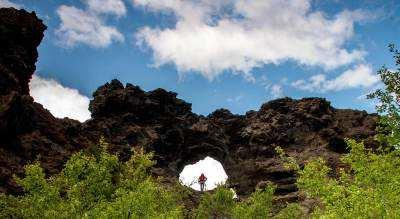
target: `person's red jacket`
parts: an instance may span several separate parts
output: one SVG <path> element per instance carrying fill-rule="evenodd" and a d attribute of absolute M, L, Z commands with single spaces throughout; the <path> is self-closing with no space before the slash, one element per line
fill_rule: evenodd
<path fill-rule="evenodd" d="M 204 174 L 201 174 L 198 180 L 200 182 L 205 182 L 207 179 Z"/>

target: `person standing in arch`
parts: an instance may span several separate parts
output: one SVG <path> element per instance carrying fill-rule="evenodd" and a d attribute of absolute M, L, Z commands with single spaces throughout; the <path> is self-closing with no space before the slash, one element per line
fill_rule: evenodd
<path fill-rule="evenodd" d="M 199 185 L 200 183 L 200 189 L 202 193 L 205 189 L 205 182 L 207 181 L 207 177 L 202 173 L 199 177 L 198 180 Z"/>

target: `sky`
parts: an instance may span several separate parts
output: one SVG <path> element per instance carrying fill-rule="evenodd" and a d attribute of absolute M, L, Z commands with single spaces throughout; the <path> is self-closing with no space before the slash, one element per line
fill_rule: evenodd
<path fill-rule="evenodd" d="M 213 158 L 211 157 L 205 157 L 204 159 L 197 162 L 193 164 L 186 165 L 180 174 L 179 178 L 182 184 L 192 188 L 195 190 L 200 191 L 200 185 L 198 181 L 199 176 L 203 173 L 207 179 L 205 183 L 205 190 L 210 190 L 214 189 L 219 185 L 225 183 L 228 177 L 221 163 Z"/>
<path fill-rule="evenodd" d="M 184 0 L 26 0 L 0 0 L 0 7 L 16 7 L 36 12 L 48 27 L 39 49 L 39 58 L 35 74 L 31 81 L 31 95 L 54 115 L 61 118 L 68 117 L 82 121 L 89 119 L 88 104 L 96 88 L 115 78 L 125 83 L 132 83 L 147 91 L 161 87 L 178 93 L 178 97 L 192 104 L 193 111 L 198 114 L 207 115 L 219 108 L 225 108 L 236 114 L 242 114 L 250 110 L 257 110 L 265 102 L 281 97 L 323 97 L 328 99 L 334 107 L 366 110 L 374 113 L 374 105 L 364 98 L 366 94 L 381 86 L 377 71 L 383 65 L 394 68 L 392 57 L 387 48 L 388 43 L 400 44 L 400 3 L 396 0 L 330 0 Z"/>

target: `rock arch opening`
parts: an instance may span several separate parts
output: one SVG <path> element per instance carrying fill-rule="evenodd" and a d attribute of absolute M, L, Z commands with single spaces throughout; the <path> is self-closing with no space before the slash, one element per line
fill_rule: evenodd
<path fill-rule="evenodd" d="M 224 168 L 221 163 L 217 160 L 208 156 L 201 160 L 200 160 L 193 164 L 186 165 L 181 172 L 179 176 L 179 180 L 181 184 L 191 188 L 197 191 L 201 191 L 198 181 L 199 176 L 203 173 L 207 177 L 207 181 L 205 183 L 205 191 L 214 189 L 220 184 L 225 184 L 228 178 Z"/>

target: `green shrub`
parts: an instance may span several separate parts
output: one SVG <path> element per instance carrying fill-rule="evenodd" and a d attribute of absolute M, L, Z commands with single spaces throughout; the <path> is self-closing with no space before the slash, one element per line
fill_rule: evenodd
<path fill-rule="evenodd" d="M 233 210 L 233 217 L 238 219 L 255 218 L 263 219 L 264 218 L 268 218 L 271 216 L 272 204 L 273 195 L 276 188 L 272 186 L 268 186 L 263 190 L 257 190 L 251 194 L 251 196 L 244 202 L 238 203 Z"/>
<path fill-rule="evenodd" d="M 297 203 L 290 203 L 276 215 L 272 218 L 277 219 L 294 219 L 307 218 L 305 214 L 303 212 L 299 204 Z"/>
<path fill-rule="evenodd" d="M 233 209 L 235 206 L 236 202 L 234 198 L 234 193 L 229 189 L 222 186 L 218 186 L 213 193 L 204 193 L 201 199 L 198 207 L 195 211 L 195 218 L 199 218 L 203 219 L 208 218 L 231 218 Z"/>
<path fill-rule="evenodd" d="M 47 179 L 39 163 L 30 164 L 25 167 L 25 177 L 21 179 L 17 178 L 17 182 L 23 187 L 25 194 L 17 197 L 1 194 L 0 199 L 0 218 L 14 217 L 19 218 L 147 218 L 179 218 L 183 216 L 183 209 L 178 203 L 178 196 L 162 186 L 149 175 L 149 170 L 154 164 L 151 153 L 145 153 L 141 150 L 136 150 L 130 160 L 124 163 L 120 162 L 116 156 L 107 153 L 107 144 L 101 139 L 98 149 L 91 153 L 79 152 L 71 156 L 61 173 Z"/>
<path fill-rule="evenodd" d="M 349 166 L 349 170 L 341 170 L 339 179 L 327 177 L 331 170 L 322 159 L 316 159 L 308 163 L 303 170 L 299 172 L 298 187 L 306 193 L 310 197 L 319 199 L 323 203 L 323 208 L 317 208 L 312 216 L 320 218 L 396 218 L 400 217 L 400 152 L 396 150 L 384 153 L 374 153 L 365 149 L 363 143 L 358 143 L 353 140 L 348 140 L 347 143 L 351 150 L 349 154 L 343 156 L 342 161 Z"/>
<path fill-rule="evenodd" d="M 201 199 L 199 206 L 195 211 L 194 218 L 226 218 L 243 219 L 252 218 L 259 219 L 272 218 L 273 216 L 272 212 L 273 206 L 272 202 L 275 189 L 275 186 L 269 185 L 263 190 L 257 190 L 250 195 L 246 200 L 240 202 L 234 199 L 234 194 L 231 189 L 220 186 L 212 193 L 205 193 Z M 280 214 L 280 218 L 285 218 L 285 216 L 291 216 L 289 218 L 300 218 L 299 208 L 295 209 L 292 205 L 288 205 L 289 208 L 285 208 Z"/>

